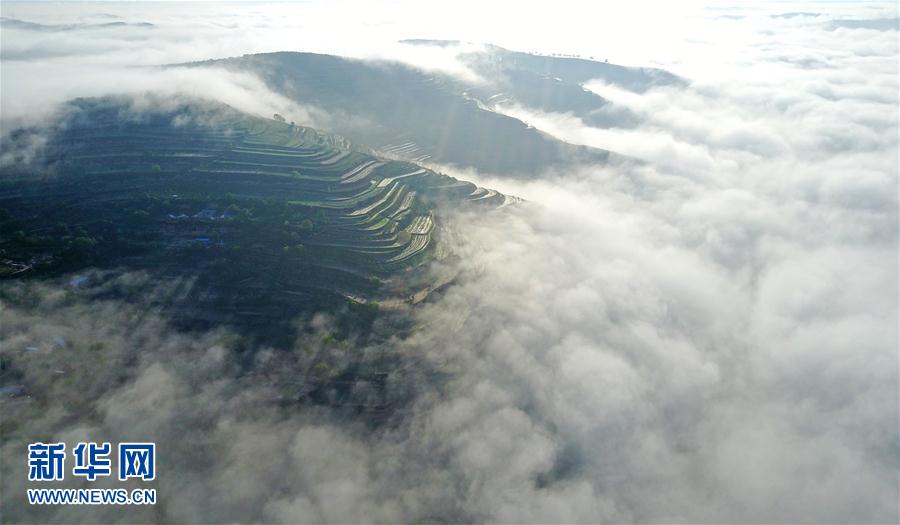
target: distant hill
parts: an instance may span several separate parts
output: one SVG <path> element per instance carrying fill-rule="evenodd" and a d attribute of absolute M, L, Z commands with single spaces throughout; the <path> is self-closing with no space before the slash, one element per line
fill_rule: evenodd
<path fill-rule="evenodd" d="M 131 27 L 150 28 L 155 28 L 154 24 L 145 22 L 137 23 L 129 23 L 118 21 L 113 22 L 95 23 L 55 24 L 43 24 L 10 18 L 0 17 L 0 27 L 15 29 L 23 29 L 35 31 L 54 32 L 72 31 L 84 29 L 101 29 Z"/>
<path fill-rule="evenodd" d="M 161 280 L 183 282 L 158 304 L 188 326 L 232 325 L 267 337 L 290 336 L 290 321 L 303 312 L 344 312 L 350 323 L 365 323 L 378 309 L 378 300 L 404 301 L 420 291 L 390 284 L 392 276 L 411 271 L 433 255 L 443 206 L 491 209 L 516 200 L 407 162 L 391 161 L 348 148 L 345 139 L 285 122 L 251 117 L 224 106 L 197 103 L 136 113 L 115 99 L 84 99 L 73 102 L 67 115 L 46 133 L 45 153 L 40 164 L 5 166 L 0 173 L 0 276 L 37 277 L 76 273 L 90 267 L 147 271 Z M 28 138 L 29 130 L 19 130 L 7 146 Z"/>
<path fill-rule="evenodd" d="M 486 85 L 474 84 L 469 92 L 477 95 L 491 106 L 508 101 L 545 112 L 570 113 L 584 121 L 587 125 L 600 128 L 631 127 L 638 124 L 638 117 L 625 108 L 615 106 L 602 97 L 584 88 L 582 84 L 597 79 L 638 93 L 654 87 L 686 84 L 683 79 L 663 70 L 650 68 L 635 68 L 580 58 L 538 55 L 511 51 L 496 46 L 488 45 L 483 47 L 483 51 L 467 53 L 462 56 L 464 62 L 482 77 L 490 79 Z M 422 41 L 408 41 L 420 45 Z"/>
<path fill-rule="evenodd" d="M 477 68 L 479 73 L 484 73 L 490 80 L 495 80 L 498 74 L 517 72 L 529 73 L 532 77 L 555 81 L 540 86 L 541 90 L 553 91 L 555 86 L 561 83 L 568 85 L 579 84 L 592 80 L 601 80 L 634 91 L 642 92 L 654 86 L 675 85 L 683 85 L 687 82 L 680 77 L 664 70 L 653 68 L 628 67 L 598 60 L 563 56 L 542 55 L 512 51 L 495 45 L 483 44 L 480 51 L 467 53 L 463 57 L 465 62 Z M 447 40 L 409 39 L 401 42 L 413 45 L 448 47 L 467 43 L 458 41 Z"/>
<path fill-rule="evenodd" d="M 568 144 L 514 119 L 491 110 L 499 103 L 512 102 L 543 111 L 570 112 L 590 125 L 605 127 L 635 125 L 635 116 L 583 88 L 581 83 L 598 77 L 639 91 L 657 85 L 683 82 L 680 78 L 660 70 L 627 68 L 586 60 L 528 55 L 488 45 L 485 52 L 464 54 L 463 60 L 485 79 L 486 83 L 472 82 L 440 73 L 430 73 L 396 62 L 359 60 L 320 54 L 285 52 L 261 54 L 198 63 L 193 65 L 211 65 L 258 74 L 273 90 L 301 103 L 312 104 L 330 113 L 333 118 L 333 131 L 354 141 L 409 160 L 454 164 L 508 176 L 531 177 L 551 167 L 562 167 L 581 162 L 602 163 L 609 159 L 610 151 Z M 408 41 L 413 45 L 449 45 L 453 42 L 427 41 Z"/>

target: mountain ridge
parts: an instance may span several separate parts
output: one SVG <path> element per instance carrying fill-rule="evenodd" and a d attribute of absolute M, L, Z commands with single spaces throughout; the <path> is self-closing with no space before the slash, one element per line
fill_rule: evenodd
<path fill-rule="evenodd" d="M 606 150 L 567 143 L 494 109 L 501 95 L 532 108 L 545 111 L 571 112 L 589 124 L 603 127 L 636 125 L 637 116 L 583 88 L 584 75 L 565 82 L 538 71 L 530 61 L 542 61 L 546 58 L 494 48 L 504 55 L 477 53 L 462 54 L 461 59 L 480 73 L 492 76 L 485 86 L 444 73 L 422 70 L 405 63 L 388 60 L 367 60 L 316 53 L 283 51 L 181 64 L 188 67 L 221 67 L 229 70 L 255 74 L 273 91 L 299 104 L 308 104 L 328 113 L 332 122 L 329 130 L 381 152 L 392 153 L 408 160 L 473 168 L 503 177 L 532 178 L 549 169 L 558 169 L 580 164 L 601 164 L 624 157 Z M 659 84 L 681 82 L 680 78 L 660 70 L 632 69 L 592 62 L 597 67 L 607 70 L 636 72 L 642 89 Z M 504 56 L 527 62 L 523 65 L 497 67 Z M 560 60 L 550 57 L 551 65 Z"/>

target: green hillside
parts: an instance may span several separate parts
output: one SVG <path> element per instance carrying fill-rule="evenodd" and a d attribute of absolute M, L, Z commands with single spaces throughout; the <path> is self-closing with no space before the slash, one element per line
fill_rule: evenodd
<path fill-rule="evenodd" d="M 549 168 L 557 168 L 583 162 L 600 164 L 609 160 L 611 154 L 604 150 L 569 144 L 540 131 L 517 119 L 489 110 L 469 94 L 501 90 L 492 83 L 478 88 L 447 75 L 425 72 L 396 62 L 374 62 L 310 53 L 276 52 L 194 63 L 193 67 L 208 66 L 219 67 L 259 76 L 272 90 L 296 102 L 320 108 L 333 116 L 329 130 L 406 160 L 455 164 L 490 173 L 513 177 L 534 177 Z"/>
<path fill-rule="evenodd" d="M 188 326 L 235 325 L 269 335 L 302 312 L 330 311 L 347 313 L 352 322 L 365 324 L 378 308 L 378 301 L 408 300 L 421 291 L 405 285 L 416 268 L 432 256 L 439 232 L 440 210 L 446 206 L 498 207 L 512 199 L 407 162 L 387 161 L 353 149 L 343 139 L 282 121 L 250 117 L 224 107 L 189 105 L 138 114 L 111 100 L 80 100 L 72 105 L 72 111 L 48 133 L 43 163 L 26 167 L 4 168 L 0 197 L 0 270 L 5 276 L 28 277 L 73 274 L 88 268 L 144 270 L 159 278 L 181 283 L 158 302 Z"/>

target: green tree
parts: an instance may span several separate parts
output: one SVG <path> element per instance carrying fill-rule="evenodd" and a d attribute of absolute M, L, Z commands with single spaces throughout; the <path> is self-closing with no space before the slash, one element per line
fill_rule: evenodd
<path fill-rule="evenodd" d="M 79 251 L 84 252 L 88 251 L 96 245 L 96 240 L 90 237 L 84 236 L 79 236 L 74 239 L 73 244 L 75 248 Z"/>

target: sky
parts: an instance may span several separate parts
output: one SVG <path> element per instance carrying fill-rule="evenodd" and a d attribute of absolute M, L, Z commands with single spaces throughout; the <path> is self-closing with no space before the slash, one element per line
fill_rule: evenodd
<path fill-rule="evenodd" d="M 446 57 L 415 51 L 395 43 L 402 38 L 437 38 L 496 44 L 516 50 L 592 56 L 627 65 L 661 67 L 696 80 L 729 78 L 750 80 L 760 72 L 746 66 L 778 54 L 781 60 L 816 60 L 823 51 L 821 36 L 833 36 L 830 52 L 839 56 L 869 43 L 856 42 L 850 31 L 818 32 L 815 42 L 807 29 L 824 27 L 834 19 L 880 19 L 897 17 L 896 3 L 816 2 L 760 2 L 704 5 L 698 2 L 632 2 L 616 4 L 614 8 L 591 2 L 560 1 L 549 5 L 535 2 L 423 2 L 403 1 L 367 2 L 350 0 L 333 2 L 244 3 L 42 2 L 21 3 L 4 1 L 0 6 L 3 17 L 44 23 L 85 24 L 78 30 L 36 35 L 6 26 L 2 34 L 5 71 L 3 113 L 20 117 L 20 107 L 46 106 L 48 100 L 88 93 L 93 86 L 102 91 L 109 83 L 122 84 L 125 69 L 140 65 L 160 65 L 270 51 L 298 50 L 354 56 L 402 58 L 424 67 L 461 69 Z M 154 26 L 88 27 L 113 21 Z M 788 13 L 815 13 L 819 16 L 771 17 Z M 24 84 L 24 79 L 41 79 L 41 85 Z M 148 82 L 132 72 L 136 83 Z M 895 43 L 879 43 L 891 50 Z"/>
<path fill-rule="evenodd" d="M 75 27 L 37 30 L 2 26 L 0 120 L 9 127 L 49 119 L 56 104 L 74 96 L 155 92 L 213 98 L 264 116 L 276 112 L 316 125 L 316 109 L 278 95 L 253 76 L 214 70 L 155 70 L 138 67 L 279 50 L 302 50 L 400 61 L 470 79 L 454 49 L 417 49 L 395 43 L 399 38 L 444 38 L 502 45 L 515 50 L 595 56 L 618 64 L 667 68 L 690 82 L 636 93 L 595 80 L 584 86 L 639 116 L 637 127 L 596 129 L 570 114 L 547 113 L 512 103 L 496 109 L 564 140 L 617 151 L 645 161 L 547 172 L 535 179 L 437 165 L 452 175 L 528 199 L 527 204 L 487 216 L 448 216 L 447 245 L 464 256 L 450 268 L 434 265 L 432 272 L 458 271 L 460 277 L 441 299 L 413 312 L 420 329 L 391 345 L 407 365 L 391 375 L 390 388 L 415 394 L 398 427 L 372 432 L 345 418 L 285 411 L 269 403 L 272 385 L 235 376 L 236 363 L 217 331 L 189 337 L 150 315 L 135 326 L 134 306 L 70 297 L 66 283 L 17 283 L 9 292 L 35 298 L 30 305 L 4 308 L 2 345 L 47 348 L 29 359 L 29 379 L 64 397 L 81 387 L 85 406 L 36 415 L 3 445 L 0 461 L 8 469 L 31 432 L 49 432 L 58 438 L 154 436 L 171 457 L 160 469 L 161 496 L 171 521 L 397 521 L 789 523 L 898 522 L 898 427 L 898 61 L 897 4 L 870 2 L 639 3 L 635 4 L 471 2 L 317 2 L 281 4 L 1 3 L 2 17 L 44 24 L 81 24 Z M 53 349 L 58 335 L 75 349 L 104 341 L 105 361 L 116 364 L 140 355 L 124 382 L 114 366 L 96 370 L 72 364 L 72 381 L 61 386 L 46 376 L 61 354 Z M 62 508 L 53 520 L 141 521 L 109 509 L 100 517 Z M 182 460 L 193 454 L 229 459 L 193 470 Z M 147 286 L 147 276 L 126 275 L 101 286 Z M 299 369 L 308 342 L 300 341 L 286 353 Z M 279 370 L 285 362 L 262 351 L 259 367 Z M 21 493 L 19 482 L 3 477 L 5 493 Z M 96 27 L 109 20 L 150 26 Z M 846 21 L 889 20 L 867 28 Z M 29 519 L 28 509 L 17 509 L 12 518 Z M 193 450 L 190 442 L 208 443 L 210 450 Z"/>

